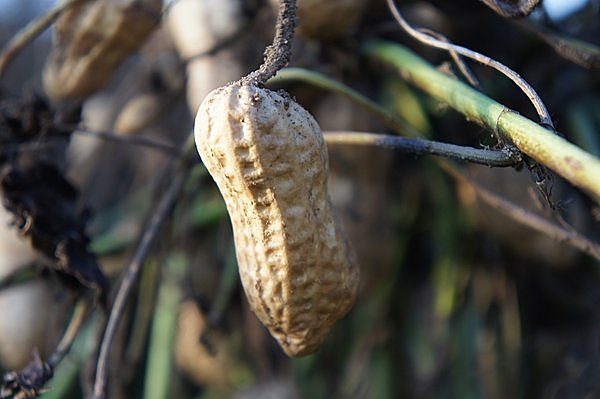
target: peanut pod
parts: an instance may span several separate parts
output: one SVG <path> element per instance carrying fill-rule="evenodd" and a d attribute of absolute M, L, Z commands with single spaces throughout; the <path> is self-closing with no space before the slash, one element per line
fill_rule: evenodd
<path fill-rule="evenodd" d="M 162 0 L 98 0 L 75 6 L 64 14 L 56 21 L 53 47 L 43 71 L 43 82 L 47 94 L 55 100 L 72 99 L 83 99 L 101 89 L 108 83 L 117 67 L 143 44 L 160 22 L 160 15 Z"/>
<path fill-rule="evenodd" d="M 326 337 L 331 326 L 348 312 L 356 297 L 359 281 L 359 272 L 353 253 L 335 216 L 327 193 L 328 155 L 321 131 L 313 117 L 292 99 L 251 84 L 233 83 L 210 93 L 201 105 L 196 118 L 195 135 L 197 146 L 202 160 L 216 182 L 224 198 L 231 219 L 241 280 L 251 308 L 289 356 L 300 356 L 314 352 Z"/>

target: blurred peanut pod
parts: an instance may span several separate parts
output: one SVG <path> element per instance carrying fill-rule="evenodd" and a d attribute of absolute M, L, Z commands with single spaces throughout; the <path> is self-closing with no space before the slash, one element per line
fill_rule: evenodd
<path fill-rule="evenodd" d="M 162 110 L 165 106 L 159 94 L 153 93 L 143 93 L 132 98 L 126 103 L 116 120 L 114 127 L 114 132 L 121 134 L 134 134 L 153 124 L 162 114 Z"/>
<path fill-rule="evenodd" d="M 182 58 L 188 59 L 211 49 L 221 41 L 234 34 L 242 20 L 241 11 L 241 4 L 239 0 L 179 0 L 170 7 L 166 21 L 172 39 Z"/>
<path fill-rule="evenodd" d="M 244 74 L 236 53 L 229 48 L 221 50 L 213 55 L 205 54 L 233 35 L 244 22 L 241 9 L 241 2 L 237 0 L 179 0 L 173 4 L 166 19 L 169 32 L 181 58 L 188 60 L 187 69 L 188 80 L 187 85 L 187 98 L 190 111 L 195 114 L 204 97 L 212 90 L 224 84 L 237 79 Z"/>
<path fill-rule="evenodd" d="M 193 301 L 188 300 L 181 303 L 179 315 L 175 346 L 175 361 L 179 369 L 198 385 L 222 388 L 226 387 L 231 383 L 230 379 L 231 367 L 225 351 L 225 343 L 219 336 L 216 343 L 213 336 L 209 346 L 202 338 L 209 326 L 205 315 Z M 212 346 L 216 344 L 216 348 Z"/>
<path fill-rule="evenodd" d="M 52 281 L 40 279 L 36 279 L 9 287 L 0 290 L 0 313 L 2 317 L 0 324 L 0 367 L 7 370 L 21 369 L 31 360 L 34 350 L 39 350 L 43 357 L 49 353 L 57 342 L 63 327 L 68 307 L 67 295 L 60 294 L 58 285 Z M 28 240 L 19 237 L 17 230 L 9 225 L 12 217 L 4 207 L 0 204 L 0 280 L 37 260 L 37 255 Z"/>
<path fill-rule="evenodd" d="M 298 0 L 297 5 L 297 14 L 299 22 L 297 32 L 298 35 L 305 38 L 321 40 L 332 40 L 337 39 L 352 33 L 356 28 L 362 14 L 366 7 L 371 2 L 368 0 Z M 280 0 L 270 0 L 274 8 L 279 7 Z"/>
<path fill-rule="evenodd" d="M 63 14 L 55 24 L 53 48 L 43 72 L 43 82 L 47 94 L 55 100 L 72 99 L 82 99 L 101 89 L 108 83 L 117 67 L 144 43 L 159 23 L 162 4 L 162 0 L 96 0 L 75 6 Z"/>

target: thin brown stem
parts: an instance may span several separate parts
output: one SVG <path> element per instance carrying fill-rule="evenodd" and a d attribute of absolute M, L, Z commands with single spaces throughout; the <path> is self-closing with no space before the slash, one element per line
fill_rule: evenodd
<path fill-rule="evenodd" d="M 95 399 L 105 399 L 108 379 L 108 368 L 112 344 L 129 297 L 144 263 L 149 254 L 165 220 L 170 213 L 182 189 L 186 174 L 179 173 L 173 179 L 168 188 L 162 196 L 143 235 L 136 251 L 117 292 L 101 344 L 96 370 L 96 374 L 93 393 Z"/>
<path fill-rule="evenodd" d="M 373 146 L 401 151 L 418 155 L 433 155 L 442 156 L 447 158 L 464 162 L 469 162 L 486 165 L 492 167 L 506 167 L 515 166 L 521 162 L 519 151 L 512 153 L 502 150 L 486 150 L 417 138 L 408 138 L 390 135 L 362 132 L 340 131 L 335 132 L 324 132 L 325 141 L 330 144 Z"/>
<path fill-rule="evenodd" d="M 294 31 L 296 24 L 296 0 L 281 0 L 277 18 L 273 43 L 265 49 L 265 56 L 264 61 L 258 69 L 245 76 L 238 81 L 242 84 L 264 84 L 280 70 L 288 65 L 291 55 L 291 49 Z"/>
<path fill-rule="evenodd" d="M 482 88 L 481 87 L 480 83 L 475 75 L 457 52 L 452 49 L 448 49 L 449 52 L 455 64 L 461 73 L 465 78 L 470 85 L 478 89 Z M 450 43 L 448 39 L 443 35 L 437 32 L 427 29 L 423 28 L 418 30 L 425 34 L 433 37 L 443 42 Z"/>
<path fill-rule="evenodd" d="M 0 54 L 0 79 L 2 78 L 7 68 L 16 55 L 33 40 L 45 30 L 65 11 L 77 4 L 88 0 L 66 0 L 61 2 L 55 7 L 45 14 L 30 23 L 20 31 L 9 41 Z"/>
<path fill-rule="evenodd" d="M 52 126 L 70 131 L 74 134 L 93 136 L 103 140 L 132 145 L 141 146 L 163 152 L 171 156 L 177 157 L 181 155 L 181 150 L 175 146 L 159 142 L 155 140 L 139 137 L 124 136 L 110 131 L 99 131 L 87 128 L 87 127 L 80 125 L 55 124 Z"/>
<path fill-rule="evenodd" d="M 501 63 L 489 57 L 464 47 L 460 46 L 444 41 L 439 40 L 412 27 L 403 17 L 395 4 L 394 0 L 387 0 L 388 6 L 394 17 L 399 24 L 410 36 L 423 43 L 433 47 L 445 50 L 450 52 L 454 52 L 497 70 L 509 78 L 524 92 L 531 102 L 536 110 L 541 123 L 542 124 L 554 129 L 553 123 L 549 113 L 545 105 L 535 90 L 518 73 Z"/>
<path fill-rule="evenodd" d="M 102 340 L 96 368 L 96 373 L 93 390 L 93 399 L 105 399 L 107 394 L 108 371 L 111 349 L 130 294 L 137 281 L 144 263 L 151 251 L 154 243 L 166 219 L 170 214 L 177 200 L 191 166 L 187 162 L 188 156 L 195 151 L 193 134 L 191 134 L 183 145 L 182 152 L 185 156 L 179 157 L 172 181 L 162 196 L 144 232 L 134 255 L 126 270 L 125 275 L 118 289 L 109 317 Z"/>
<path fill-rule="evenodd" d="M 89 307 L 88 301 L 84 298 L 77 302 L 70 322 L 57 347 L 48 360 L 48 365 L 53 369 L 57 367 L 58 365 L 64 358 L 69 351 L 87 315 Z"/>
<path fill-rule="evenodd" d="M 527 210 L 511 202 L 488 190 L 466 176 L 457 169 L 446 163 L 441 165 L 456 181 L 466 184 L 472 187 L 480 199 L 495 209 L 516 221 L 541 233 L 558 242 L 564 242 L 593 257 L 600 261 L 600 243 L 594 242 L 572 229 L 568 229 L 553 223 L 547 219 L 541 216 Z"/>

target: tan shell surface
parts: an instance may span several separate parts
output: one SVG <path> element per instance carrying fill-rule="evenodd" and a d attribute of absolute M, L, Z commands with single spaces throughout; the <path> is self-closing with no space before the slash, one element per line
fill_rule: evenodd
<path fill-rule="evenodd" d="M 232 223 L 241 280 L 252 309 L 289 356 L 298 356 L 314 352 L 325 338 L 332 325 L 349 311 L 355 299 L 359 281 L 358 268 L 346 239 L 334 215 L 327 192 L 328 156 L 322 134 L 314 118 L 294 101 L 270 90 L 235 83 L 212 92 L 201 105 L 196 120 L 195 134 L 199 153 L 205 165 L 215 180 L 225 200 Z"/>
<path fill-rule="evenodd" d="M 72 7 L 59 18 L 55 25 L 53 48 L 43 71 L 43 84 L 48 95 L 54 99 L 82 99 L 101 89 L 108 83 L 117 67 L 143 44 L 159 23 L 162 4 L 162 0 L 97 0 Z"/>
<path fill-rule="evenodd" d="M 159 119 L 166 105 L 159 93 L 143 93 L 132 98 L 125 103 L 114 124 L 114 131 L 119 134 L 134 134 L 139 132 L 151 125 Z"/>

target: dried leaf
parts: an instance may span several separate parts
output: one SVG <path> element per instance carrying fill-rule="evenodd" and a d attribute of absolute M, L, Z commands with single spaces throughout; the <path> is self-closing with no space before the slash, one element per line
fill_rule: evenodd
<path fill-rule="evenodd" d="M 87 249 L 89 239 L 85 232 L 85 227 L 88 211 L 78 212 L 77 207 L 78 192 L 54 165 L 44 162 L 38 161 L 32 165 L 25 167 L 14 165 L 6 165 L 0 175 L 0 187 L 2 191 L 4 207 L 14 215 L 14 225 L 23 235 L 31 238 L 32 246 L 50 260 L 53 267 L 61 272 L 73 277 L 82 285 L 97 291 L 101 301 L 105 302 L 108 285 L 108 281 L 100 269 L 94 254 Z"/>

